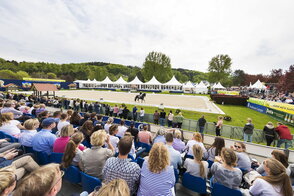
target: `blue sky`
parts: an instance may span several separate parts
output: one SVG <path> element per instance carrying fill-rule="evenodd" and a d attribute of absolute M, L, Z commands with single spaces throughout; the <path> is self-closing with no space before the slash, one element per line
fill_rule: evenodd
<path fill-rule="evenodd" d="M 278 1 L 274 0 L 210 0 L 206 1 L 190 0 L 126 0 L 122 1 L 116 0 L 63 0 L 0 0 L 0 57 L 11 60 L 26 61 L 40 61 L 60 63 L 99 61 L 138 66 L 142 66 L 145 56 L 151 51 L 163 52 L 170 57 L 173 68 L 183 68 L 207 72 L 208 63 L 211 58 L 218 54 L 228 54 L 233 60 L 232 70 L 242 69 L 249 73 L 256 74 L 261 73 L 268 74 L 270 70 L 278 68 L 287 69 L 294 61 L 294 23 L 293 0 Z"/>

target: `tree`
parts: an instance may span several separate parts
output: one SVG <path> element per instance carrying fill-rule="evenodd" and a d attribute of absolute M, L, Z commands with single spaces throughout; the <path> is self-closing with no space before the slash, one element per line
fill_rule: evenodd
<path fill-rule="evenodd" d="M 16 72 L 16 74 L 19 80 L 23 80 L 23 78 L 29 78 L 30 76 L 27 72 L 23 71 L 20 71 Z"/>
<path fill-rule="evenodd" d="M 3 79 L 19 79 L 17 74 L 9 70 L 0 70 L 0 78 Z"/>
<path fill-rule="evenodd" d="M 47 74 L 48 79 L 56 79 L 57 77 L 55 73 L 50 72 L 48 73 Z"/>
<path fill-rule="evenodd" d="M 143 69 L 142 70 L 145 81 L 149 81 L 154 75 L 158 81 L 163 83 L 166 82 L 171 79 L 172 75 L 171 65 L 170 58 L 166 55 L 162 53 L 151 51 L 147 56 L 143 65 Z"/>
<path fill-rule="evenodd" d="M 289 71 L 288 69 L 282 77 L 281 77 L 279 82 L 278 87 L 282 90 L 290 92 L 294 92 L 294 65 L 292 65 L 289 67 Z"/>
<path fill-rule="evenodd" d="M 267 82 L 270 83 L 279 83 L 280 78 L 283 76 L 283 70 L 281 69 L 272 69 Z"/>
<path fill-rule="evenodd" d="M 209 70 L 209 82 L 214 82 L 212 83 L 218 82 L 222 82 L 228 79 L 229 76 L 231 72 L 231 66 L 232 62 L 231 58 L 227 55 L 218 55 L 214 57 L 213 57 L 209 63 L 208 72 Z"/>
<path fill-rule="evenodd" d="M 235 86 L 244 86 L 245 84 L 245 72 L 243 70 L 237 69 L 239 70 L 235 70 L 232 75 L 232 84 Z"/>

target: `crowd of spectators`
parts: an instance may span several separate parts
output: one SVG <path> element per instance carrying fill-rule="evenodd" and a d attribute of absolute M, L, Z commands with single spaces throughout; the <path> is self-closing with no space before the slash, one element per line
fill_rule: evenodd
<path fill-rule="evenodd" d="M 173 128 L 167 130 L 160 128 L 154 136 L 148 129 L 148 125 L 144 124 L 142 130 L 138 130 L 133 123 L 128 127 L 122 119 L 118 126 L 110 116 L 106 122 L 102 122 L 102 115 L 93 111 L 88 111 L 83 115 L 76 111 L 69 109 L 65 112 L 57 111 L 52 113 L 47 110 L 47 102 L 42 103 L 33 96 L 28 97 L 21 95 L 6 96 L 0 100 L 1 115 L 0 120 L 0 131 L 18 139 L 19 143 L 10 142 L 6 139 L 0 139 L 0 195 L 57 195 L 61 188 L 65 169 L 71 166 L 75 166 L 86 174 L 99 178 L 103 183 L 102 187 L 98 187 L 90 194 L 96 196 L 109 195 L 175 195 L 175 184 L 177 180 L 175 173 L 181 176 L 185 172 L 191 175 L 205 179 L 210 179 L 211 187 L 217 183 L 232 189 L 241 190 L 244 194 L 249 193 L 254 196 L 277 195 L 289 196 L 294 194 L 291 185 L 294 174 L 294 167 L 288 163 L 288 157 L 283 151 L 277 150 L 272 151 L 272 158 L 265 159 L 262 163 L 258 163 L 247 154 L 245 142 L 235 142 L 234 146 L 226 146 L 225 141 L 222 137 L 216 137 L 214 143 L 210 146 L 204 146 L 201 132 L 195 132 L 190 140 L 186 142 L 182 140 L 181 130 Z M 34 160 L 34 155 L 30 153 L 25 153 L 20 149 L 31 148 L 36 152 L 41 152 L 50 156 L 53 152 L 64 153 L 60 164 L 51 163 L 41 166 Z M 150 146 L 150 152 L 145 152 L 140 155 L 135 155 L 140 149 L 135 147 L 140 143 Z M 247 182 L 245 177 L 254 172 L 259 173 L 254 181 Z M 141 166 L 132 160 L 142 156 L 144 161 Z M 74 104 L 71 99 L 68 105 L 80 107 L 80 104 Z M 167 120 L 172 121 L 171 111 Z"/>

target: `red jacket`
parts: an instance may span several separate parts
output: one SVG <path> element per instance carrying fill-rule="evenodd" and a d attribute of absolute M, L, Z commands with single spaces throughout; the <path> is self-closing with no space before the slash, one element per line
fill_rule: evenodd
<path fill-rule="evenodd" d="M 293 138 L 290 131 L 288 127 L 284 125 L 279 125 L 275 130 L 277 131 L 280 137 L 280 139 L 283 139 L 292 140 Z"/>

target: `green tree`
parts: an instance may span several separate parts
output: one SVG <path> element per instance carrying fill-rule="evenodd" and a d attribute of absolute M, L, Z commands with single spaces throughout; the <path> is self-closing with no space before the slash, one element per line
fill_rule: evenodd
<path fill-rule="evenodd" d="M 55 73 L 50 72 L 48 73 L 47 74 L 48 79 L 56 79 L 57 77 Z"/>
<path fill-rule="evenodd" d="M 3 79 L 19 79 L 17 74 L 9 70 L 0 70 L 0 78 Z"/>
<path fill-rule="evenodd" d="M 171 79 L 172 75 L 172 72 L 170 58 L 166 55 L 162 53 L 152 51 L 154 52 L 150 52 L 145 59 L 145 62 L 144 62 L 142 71 L 145 81 L 149 81 L 153 76 L 155 76 L 157 80 L 163 83 L 166 82 Z"/>
<path fill-rule="evenodd" d="M 223 82 L 228 79 L 229 76 L 231 72 L 231 66 L 232 62 L 231 58 L 227 55 L 218 55 L 214 57 L 213 57 L 209 63 L 208 72 L 209 70 L 209 79 L 208 77 L 209 82 L 214 82 L 212 83 L 219 82 Z"/>
<path fill-rule="evenodd" d="M 236 86 L 244 85 L 245 79 L 245 72 L 243 70 L 237 69 L 239 70 L 235 70 L 232 75 L 232 83 L 235 87 Z"/>
<path fill-rule="evenodd" d="M 27 72 L 23 71 L 20 71 L 16 72 L 16 74 L 19 80 L 23 80 L 23 78 L 29 78 L 30 76 Z"/>

